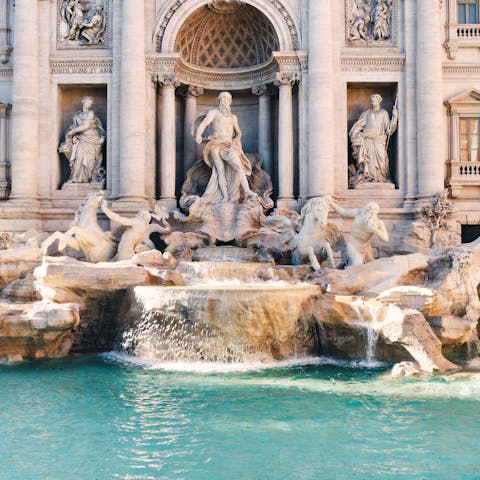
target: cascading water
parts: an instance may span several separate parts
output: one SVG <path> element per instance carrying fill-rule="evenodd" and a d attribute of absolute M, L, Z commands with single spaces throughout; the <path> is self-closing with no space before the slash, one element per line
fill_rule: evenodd
<path fill-rule="evenodd" d="M 320 291 L 318 286 L 303 284 L 293 285 L 284 283 L 223 281 L 214 283 L 197 284 L 180 287 L 135 287 L 129 314 L 129 326 L 123 335 L 122 347 L 128 352 L 137 356 L 169 362 L 183 361 L 190 362 L 208 361 L 213 362 L 254 362 L 308 355 L 316 351 L 316 338 L 311 319 L 311 307 L 313 300 Z M 240 278 L 247 278 L 259 265 L 238 263 L 228 267 L 228 271 L 236 271 Z M 211 269 L 216 267 L 208 265 L 208 275 L 212 276 Z M 198 270 L 202 266 L 193 266 Z"/>

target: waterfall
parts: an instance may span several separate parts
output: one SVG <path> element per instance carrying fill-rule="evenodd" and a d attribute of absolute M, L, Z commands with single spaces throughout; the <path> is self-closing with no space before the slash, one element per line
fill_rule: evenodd
<path fill-rule="evenodd" d="M 129 315 L 130 323 L 123 335 L 122 348 L 133 355 L 168 362 L 184 361 L 189 362 L 261 362 L 299 356 L 308 356 L 316 351 L 312 334 L 311 309 L 314 299 L 319 292 L 319 287 L 311 285 L 277 285 L 257 283 L 232 285 L 227 283 L 222 285 L 193 285 L 181 287 L 158 287 L 152 286 L 135 288 Z"/>

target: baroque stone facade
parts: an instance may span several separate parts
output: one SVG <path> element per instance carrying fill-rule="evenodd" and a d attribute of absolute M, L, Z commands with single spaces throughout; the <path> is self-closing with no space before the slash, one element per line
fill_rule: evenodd
<path fill-rule="evenodd" d="M 70 167 L 58 149 L 84 96 L 95 98 L 95 114 L 106 132 L 102 148 L 106 196 L 112 203 L 112 209 L 121 214 L 151 206 L 156 200 L 171 211 L 177 208 L 186 174 L 202 154 L 190 132 L 197 117 L 214 106 L 219 92 L 228 90 L 233 96 L 232 108 L 242 129 L 244 152 L 261 157 L 264 170 L 272 177 L 275 206 L 299 209 L 310 198 L 331 194 L 341 204 L 351 208 L 372 200 L 380 204 L 387 228 L 398 233 L 419 216 L 424 202 L 448 188 L 455 205 L 456 233 L 480 223 L 480 101 L 478 71 L 480 48 L 480 25 L 463 23 L 457 0 L 125 0 L 116 3 L 111 0 L 0 0 L 0 231 L 20 231 L 34 228 L 51 232 L 63 226 L 92 187 L 89 183 L 69 185 Z M 398 129 L 384 134 L 390 182 L 351 182 L 352 171 L 358 167 L 348 132 L 368 107 L 373 94 L 379 94 L 390 119 L 395 105 L 398 112 Z"/>

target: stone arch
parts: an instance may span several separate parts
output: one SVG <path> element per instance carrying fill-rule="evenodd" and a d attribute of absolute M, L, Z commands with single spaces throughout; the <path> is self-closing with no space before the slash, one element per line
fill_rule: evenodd
<path fill-rule="evenodd" d="M 158 13 L 152 38 L 155 50 L 162 53 L 175 53 L 175 44 L 178 33 L 191 14 L 201 7 L 208 4 L 209 0 L 169 0 Z M 264 14 L 271 23 L 278 38 L 279 46 L 279 51 L 294 51 L 300 49 L 300 39 L 298 27 L 288 7 L 280 0 L 243 0 L 243 3 L 254 7 Z"/>

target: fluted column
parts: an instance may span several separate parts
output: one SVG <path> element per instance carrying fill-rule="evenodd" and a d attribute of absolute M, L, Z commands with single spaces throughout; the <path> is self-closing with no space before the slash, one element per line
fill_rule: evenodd
<path fill-rule="evenodd" d="M 416 64 L 417 74 L 416 78 L 417 128 L 417 149 L 418 193 L 420 197 L 433 195 L 443 190 L 445 161 L 443 147 L 443 140 L 442 63 L 442 44 L 439 0 L 423 0 L 416 2 L 417 39 L 416 44 L 417 53 Z"/>
<path fill-rule="evenodd" d="M 0 199 L 7 199 L 10 191 L 9 171 L 8 154 L 8 122 L 10 114 L 11 105 L 2 103 L 0 103 Z"/>
<path fill-rule="evenodd" d="M 321 195 L 334 193 L 335 180 L 334 165 L 335 111 L 334 107 L 333 60 L 331 0 L 309 1 L 309 48 L 308 71 L 308 121 L 309 126 L 308 147 L 309 180 L 308 197 L 314 197 Z"/>
<path fill-rule="evenodd" d="M 258 150 L 263 162 L 263 169 L 270 175 L 272 174 L 271 155 L 272 148 L 271 141 L 271 97 L 269 89 L 267 85 L 263 85 L 258 87 L 254 87 L 252 90 L 253 94 L 257 96 L 259 100 L 258 123 Z"/>
<path fill-rule="evenodd" d="M 145 50 L 145 13 L 144 0 L 122 0 L 122 28 L 121 49 L 120 122 L 120 184 L 119 199 L 126 201 L 140 201 L 145 199 L 146 125 L 146 93 Z"/>
<path fill-rule="evenodd" d="M 278 185 L 279 191 L 277 203 L 278 207 L 293 208 L 296 204 L 293 193 L 294 173 L 294 146 L 292 88 L 293 84 L 298 80 L 298 76 L 294 73 L 286 72 L 277 73 L 276 83 L 279 89 L 278 150 Z"/>
<path fill-rule="evenodd" d="M 195 139 L 192 134 L 192 128 L 197 117 L 197 100 L 198 96 L 203 95 L 203 88 L 194 86 L 188 86 L 185 92 L 185 107 L 184 130 L 183 136 L 184 148 L 184 167 L 185 173 L 193 165 L 197 157 L 196 151 L 197 151 Z"/>
<path fill-rule="evenodd" d="M 12 193 L 11 198 L 18 201 L 31 201 L 37 199 L 38 189 L 37 183 L 38 175 L 39 141 L 39 86 L 38 63 L 38 0 L 25 0 L 16 2 L 15 13 L 15 44 L 12 101 L 13 105 L 12 114 Z"/>
<path fill-rule="evenodd" d="M 8 0 L 2 0 L 0 3 L 0 61 L 3 63 L 7 63 L 9 59 L 12 48 L 9 42 L 9 36 L 8 13 L 9 4 Z"/>
<path fill-rule="evenodd" d="M 175 187 L 176 181 L 176 133 L 175 124 L 176 120 L 175 109 L 175 99 L 176 77 L 174 72 L 157 75 L 157 84 L 161 86 L 162 90 L 161 136 L 160 161 L 160 203 L 172 212 L 176 207 Z"/>

